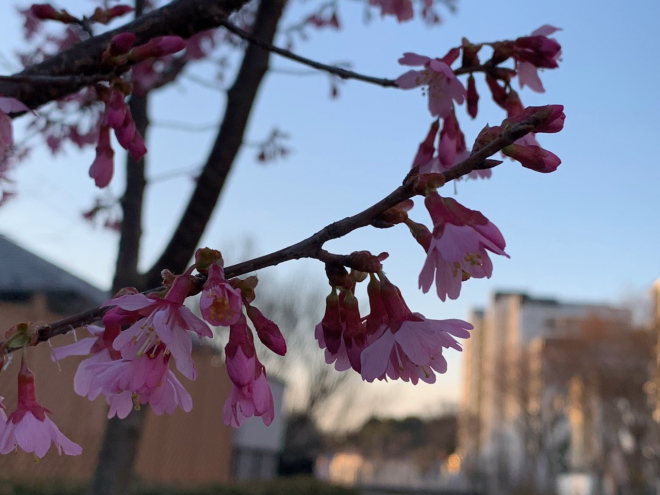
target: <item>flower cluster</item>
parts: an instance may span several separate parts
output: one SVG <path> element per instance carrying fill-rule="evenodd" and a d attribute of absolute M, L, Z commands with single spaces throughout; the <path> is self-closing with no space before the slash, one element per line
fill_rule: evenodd
<path fill-rule="evenodd" d="M 376 379 L 399 379 L 416 384 L 420 379 L 431 384 L 436 380 L 434 372 L 443 373 L 447 370 L 446 362 L 442 354 L 444 348 L 462 349 L 453 337 L 468 338 L 471 324 L 460 320 L 432 320 L 410 310 L 397 287 L 392 284 L 382 271 L 368 274 L 370 279 L 367 288 L 370 312 L 365 318 L 360 318 L 357 300 L 353 294 L 355 282 L 350 289 L 333 286 L 330 294 L 326 299 L 326 310 L 322 321 L 316 326 L 315 335 L 320 347 L 325 350 L 326 362 L 333 363 L 339 372 L 352 368 L 360 374 L 363 379 L 370 382 Z M 365 277 L 352 277 L 356 281 Z"/>

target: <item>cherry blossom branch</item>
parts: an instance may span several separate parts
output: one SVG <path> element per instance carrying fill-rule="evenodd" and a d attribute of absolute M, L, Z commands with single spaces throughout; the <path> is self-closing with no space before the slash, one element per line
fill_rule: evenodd
<path fill-rule="evenodd" d="M 109 47 L 111 38 L 120 33 L 130 32 L 136 35 L 136 45 L 143 44 L 158 36 L 176 35 L 186 39 L 199 32 L 218 27 L 223 20 L 246 4 L 248 0 L 175 0 L 170 3 L 148 13 L 121 27 L 90 38 L 77 44 L 38 64 L 34 64 L 18 74 L 5 77 L 30 78 L 35 76 L 50 77 L 69 77 L 73 74 L 79 75 L 77 79 L 67 82 L 62 81 L 45 89 L 42 85 L 25 84 L 25 80 L 0 80 L 0 94 L 18 99 L 32 109 L 75 92 L 88 84 L 82 77 L 92 77 L 111 78 L 114 68 L 102 65 L 102 54 Z"/>
<path fill-rule="evenodd" d="M 305 258 L 311 258 L 326 262 L 338 262 L 348 266 L 349 256 L 333 254 L 326 251 L 322 248 L 326 242 L 342 237 L 358 229 L 371 225 L 378 215 L 406 200 L 418 195 L 413 188 L 418 176 L 414 169 L 405 179 L 404 183 L 384 198 L 361 212 L 328 225 L 309 237 L 297 243 L 272 253 L 230 266 L 225 269 L 225 275 L 228 279 L 243 275 L 264 268 L 278 265 L 284 262 Z M 502 162 L 488 158 L 533 131 L 541 122 L 535 115 L 531 118 L 518 124 L 503 132 L 495 139 L 483 147 L 473 152 L 468 158 L 442 174 L 446 182 L 455 180 L 475 170 L 481 170 L 495 167 Z M 87 325 L 99 320 L 109 308 L 94 308 L 41 327 L 37 342 L 46 341 L 56 336 L 65 334 L 76 328 Z M 201 275 L 192 277 L 193 283 L 189 296 L 199 294 L 206 279 Z M 150 294 L 164 291 L 164 287 L 160 286 L 143 293 Z"/>
<path fill-rule="evenodd" d="M 318 70 L 327 72 L 343 79 L 352 79 L 384 87 L 398 87 L 394 79 L 380 78 L 366 75 L 359 73 L 337 66 L 325 64 L 296 54 L 286 49 L 281 48 L 260 39 L 250 33 L 235 25 L 227 19 L 220 21 L 220 25 L 241 38 L 255 45 L 281 56 L 308 66 Z M 479 72 L 487 72 L 493 69 L 492 65 L 486 64 L 483 65 L 460 68 L 453 71 L 457 75 Z M 282 68 L 277 70 L 281 72 Z"/>

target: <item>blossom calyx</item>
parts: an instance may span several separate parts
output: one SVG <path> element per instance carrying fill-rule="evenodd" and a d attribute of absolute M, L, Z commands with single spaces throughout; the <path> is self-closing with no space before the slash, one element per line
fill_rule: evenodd
<path fill-rule="evenodd" d="M 199 273 L 206 274 L 210 265 L 216 263 L 222 267 L 224 267 L 224 261 L 222 255 L 220 251 L 208 248 L 201 248 L 196 251 L 195 256 L 195 267 Z"/>
<path fill-rule="evenodd" d="M 18 324 L 6 331 L 5 336 L 6 340 L 3 346 L 6 349 L 15 349 L 35 345 L 38 339 L 40 329 L 44 327 L 45 325 L 33 322 L 27 322 Z"/>
<path fill-rule="evenodd" d="M 371 225 L 377 228 L 389 228 L 397 224 L 404 223 L 408 218 L 407 212 L 413 208 L 414 204 L 413 199 L 407 199 L 377 216 L 372 220 Z"/>
<path fill-rule="evenodd" d="M 444 174 L 440 173 L 426 173 L 424 174 L 420 174 L 415 180 L 412 187 L 414 192 L 419 195 L 425 196 L 446 184 Z"/>
<path fill-rule="evenodd" d="M 330 285 L 333 287 L 348 289 L 352 287 L 353 283 L 346 269 L 343 265 L 339 263 L 335 263 L 331 262 L 325 264 L 325 271 Z"/>
<path fill-rule="evenodd" d="M 229 280 L 230 285 L 241 292 L 241 296 L 244 301 L 248 304 L 254 301 L 256 297 L 255 290 L 258 284 L 258 276 L 250 276 L 243 279 L 235 278 Z"/>
<path fill-rule="evenodd" d="M 382 253 L 378 256 L 373 255 L 368 251 L 357 251 L 349 254 L 349 265 L 355 270 L 360 271 L 358 272 L 374 273 L 378 272 L 382 270 L 381 257 L 385 255 L 384 259 L 388 256 L 387 253 Z M 364 280 L 365 276 L 362 280 Z"/>

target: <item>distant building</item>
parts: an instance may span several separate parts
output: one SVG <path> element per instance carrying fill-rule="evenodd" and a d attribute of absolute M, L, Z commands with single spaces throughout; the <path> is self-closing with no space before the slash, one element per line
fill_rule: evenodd
<path fill-rule="evenodd" d="M 282 414 L 283 383 L 269 377 L 275 402 L 275 419 L 270 428 L 265 428 L 260 418 L 252 418 L 238 431 L 223 424 L 223 406 L 231 387 L 220 351 L 210 346 L 196 346 L 193 351 L 193 358 L 198 371 L 198 380 L 191 382 L 183 378 L 182 382 L 193 398 L 194 408 L 189 414 L 178 410 L 172 416 L 149 413 L 138 453 L 136 471 L 139 478 L 148 483 L 171 483 L 188 486 L 227 482 L 232 479 L 272 478 L 276 475 L 279 456 L 283 446 L 284 420 Z M 39 483 L 61 480 L 84 482 L 91 478 L 106 424 L 107 405 L 101 396 L 92 402 L 76 395 L 73 389 L 73 377 L 82 358 L 73 357 L 62 360 L 59 365 L 51 361 L 51 349 L 47 343 L 29 349 L 29 364 L 35 373 L 38 398 L 43 405 L 53 411 L 52 417 L 64 434 L 83 447 L 83 454 L 77 457 L 59 456 L 52 448 L 36 469 L 32 455 L 22 453 L 0 456 L 0 481 L 34 482 Z M 108 294 L 0 236 L 0 334 L 17 323 L 31 321 L 50 322 L 101 304 L 108 299 Z M 4 396 L 7 410 L 11 412 L 16 402 L 16 374 L 19 364 L 14 362 L 0 376 L 0 395 Z M 53 339 L 54 347 L 73 342 L 74 336 L 70 334 Z M 78 330 L 78 338 L 84 338 L 86 332 Z"/>
<path fill-rule="evenodd" d="M 565 303 L 553 299 L 535 298 L 523 293 L 496 292 L 486 310 L 474 310 L 468 319 L 475 327 L 465 344 L 464 355 L 464 376 L 459 435 L 459 452 L 462 456 L 462 468 L 480 488 L 487 488 L 489 493 L 504 493 L 514 485 L 525 482 L 533 469 L 535 483 L 551 482 L 552 468 L 529 453 L 539 448 L 536 434 L 541 426 L 541 412 L 548 412 L 553 397 L 568 397 L 571 390 L 568 383 L 571 376 L 553 381 L 548 379 L 548 354 L 550 347 L 565 345 L 571 348 L 578 346 L 589 321 L 598 322 L 599 328 L 625 330 L 631 329 L 631 311 L 604 304 Z M 560 443 L 565 439 L 570 444 L 571 430 L 574 436 L 573 445 L 578 450 L 579 440 L 567 416 L 565 420 L 558 418 L 544 440 Z M 580 395 L 575 388 L 573 395 L 576 401 Z M 585 456 L 576 451 L 572 454 L 576 458 Z M 576 425 L 580 420 L 574 413 L 573 420 Z M 573 359 L 579 359 L 579 354 L 572 353 Z M 583 439 L 583 450 L 587 448 Z"/>

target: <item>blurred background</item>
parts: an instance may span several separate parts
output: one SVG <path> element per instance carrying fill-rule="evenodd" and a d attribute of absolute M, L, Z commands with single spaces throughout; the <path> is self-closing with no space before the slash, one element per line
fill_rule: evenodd
<path fill-rule="evenodd" d="M 430 25 L 419 19 L 400 24 L 360 1 L 289 1 L 274 42 L 321 62 L 346 65 L 363 74 L 393 78 L 405 71 L 396 61 L 405 51 L 440 57 L 466 37 L 473 43 L 517 38 L 547 23 L 564 29 L 553 36 L 563 45 L 559 69 L 540 73 L 546 92 L 519 91 L 524 105 L 564 104 L 567 120 L 562 133 L 542 136 L 541 144 L 563 159 L 557 172 L 543 176 L 507 160 L 486 180 L 461 182 L 440 192 L 484 213 L 503 232 L 511 259 L 495 259 L 493 278 L 465 282 L 460 299 L 443 303 L 432 293 L 422 294 L 416 285 L 425 255 L 404 228 L 361 230 L 328 245 L 332 252 L 388 251 L 385 270 L 413 310 L 432 318 L 464 318 L 476 327 L 461 353 L 448 353 L 449 370 L 432 385 L 386 382 L 363 384 L 357 374 L 339 373 L 325 363 L 312 333 L 322 314 L 327 287 L 322 265 L 311 259 L 260 271 L 259 308 L 285 331 L 291 354 L 284 361 L 261 351 L 280 412 L 269 429 L 254 419 L 236 432 L 222 424 L 222 407 L 230 386 L 222 368 L 225 333 L 194 349 L 200 380 L 185 384 L 196 403 L 191 415 L 148 416 L 137 456 L 135 491 L 163 493 L 223 493 L 227 485 L 253 493 L 371 493 L 619 495 L 660 493 L 660 400 L 658 395 L 659 259 L 657 138 L 657 26 L 660 4 L 652 0 L 624 4 L 608 0 L 538 2 L 528 0 L 435 2 L 442 22 Z M 422 91 L 400 91 L 335 79 L 273 55 L 239 152 L 201 244 L 222 250 L 227 265 L 280 249 L 374 203 L 400 184 L 431 121 Z M 117 256 L 119 203 L 125 184 L 120 147 L 116 148 L 116 176 L 109 188 L 99 192 L 86 174 L 95 152 L 65 143 L 53 150 L 24 119 L 16 120 L 16 140 L 31 151 L 11 172 L 15 197 L 0 207 L 0 322 L 5 329 L 20 321 L 51 321 L 104 302 L 111 287 Z M 175 82 L 150 94 L 147 183 L 139 267 L 146 270 L 157 260 L 176 227 L 212 143 L 242 54 L 241 45 L 222 48 L 185 70 Z M 76 397 L 71 389 L 76 359 L 53 365 L 47 344 L 33 350 L 39 397 L 63 432 L 86 449 L 80 458 L 61 458 L 51 452 L 37 465 L 26 455 L 0 457 L 0 493 L 84 493 L 95 465 L 105 425 L 105 403 Z M 8 75 L 21 69 L 18 53 L 26 53 L 20 13 L 9 3 L 0 6 L 0 72 Z M 478 118 L 471 120 L 461 106 L 456 113 L 469 145 L 486 123 L 497 126 L 506 115 L 491 101 L 483 79 L 476 78 L 481 98 Z M 336 12 L 340 27 L 295 27 L 317 12 Z M 79 15 L 97 6 L 90 0 L 63 0 L 56 5 Z M 13 408 L 14 373 L 0 373 L 0 393 Z M 410 217 L 429 224 L 422 204 L 418 202 Z M 56 346 L 73 342 L 71 335 L 52 342 Z"/>

